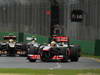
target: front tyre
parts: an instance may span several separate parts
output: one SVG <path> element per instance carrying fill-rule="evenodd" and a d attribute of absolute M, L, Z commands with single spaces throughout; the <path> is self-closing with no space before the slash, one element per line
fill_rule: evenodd
<path fill-rule="evenodd" d="M 50 59 L 50 53 L 48 52 L 43 51 L 40 55 L 41 55 L 41 60 L 44 62 L 48 62 Z"/>
<path fill-rule="evenodd" d="M 63 55 L 63 60 L 62 58 L 61 62 L 68 62 L 68 58 L 67 51 L 66 49 Z"/>

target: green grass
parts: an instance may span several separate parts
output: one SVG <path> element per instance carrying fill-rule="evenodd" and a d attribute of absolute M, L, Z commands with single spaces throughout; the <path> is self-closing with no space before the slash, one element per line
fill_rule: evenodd
<path fill-rule="evenodd" d="M 88 74 L 92 75 L 90 74 L 96 75 L 100 75 L 100 69 L 93 69 L 79 70 L 64 70 L 66 69 L 62 70 L 46 70 L 48 69 L 44 70 L 45 69 L 41 70 L 37 69 L 39 70 L 34 69 L 36 70 L 32 69 L 0 69 L 0 73 L 3 75 L 4 74 L 15 74 L 28 75 L 88 75 L 86 74 L 90 75 Z"/>
<path fill-rule="evenodd" d="M 84 54 L 81 56 L 86 57 L 90 57 L 100 59 L 100 56 L 98 56 L 90 55 Z"/>

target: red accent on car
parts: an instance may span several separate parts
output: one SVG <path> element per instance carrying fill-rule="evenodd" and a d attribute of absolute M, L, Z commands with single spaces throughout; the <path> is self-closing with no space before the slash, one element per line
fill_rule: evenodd
<path fill-rule="evenodd" d="M 31 55 L 27 56 L 32 59 L 40 59 L 40 55 L 32 55 L 30 56 Z"/>
<path fill-rule="evenodd" d="M 69 37 L 67 36 L 54 36 L 53 38 L 57 40 L 55 41 L 62 42 L 68 42 L 69 41 Z"/>
<path fill-rule="evenodd" d="M 71 55 L 71 51 L 68 47 L 67 53 L 69 57 Z"/>
<path fill-rule="evenodd" d="M 3 38 L 6 40 L 11 39 L 16 39 L 16 36 L 4 36 Z"/>
<path fill-rule="evenodd" d="M 51 59 L 56 59 L 59 60 L 64 58 L 60 56 L 59 56 L 55 56 Z"/>
<path fill-rule="evenodd" d="M 43 51 L 49 51 L 49 49 L 43 49 Z"/>
<path fill-rule="evenodd" d="M 35 50 L 36 49 L 38 48 L 31 48 Z"/>

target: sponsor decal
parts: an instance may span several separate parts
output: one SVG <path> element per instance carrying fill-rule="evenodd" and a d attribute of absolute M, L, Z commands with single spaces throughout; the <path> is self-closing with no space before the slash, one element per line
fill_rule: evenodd
<path fill-rule="evenodd" d="M 27 55 L 32 59 L 40 59 L 40 55 Z"/>
<path fill-rule="evenodd" d="M 63 59 L 63 55 L 58 55 L 60 56 L 55 56 L 51 59 L 59 59 L 57 60 Z"/>

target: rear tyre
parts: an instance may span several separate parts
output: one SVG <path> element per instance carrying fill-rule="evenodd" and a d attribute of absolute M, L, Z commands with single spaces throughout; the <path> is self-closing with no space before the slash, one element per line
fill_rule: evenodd
<path fill-rule="evenodd" d="M 79 61 L 79 54 L 77 48 L 72 47 L 74 48 L 72 48 L 72 53 L 70 57 L 71 62 L 75 62 Z"/>
<path fill-rule="evenodd" d="M 36 59 L 29 59 L 29 62 L 36 62 Z"/>
<path fill-rule="evenodd" d="M 79 57 L 73 57 L 69 60 L 71 60 L 71 62 L 78 62 L 79 61 Z"/>

